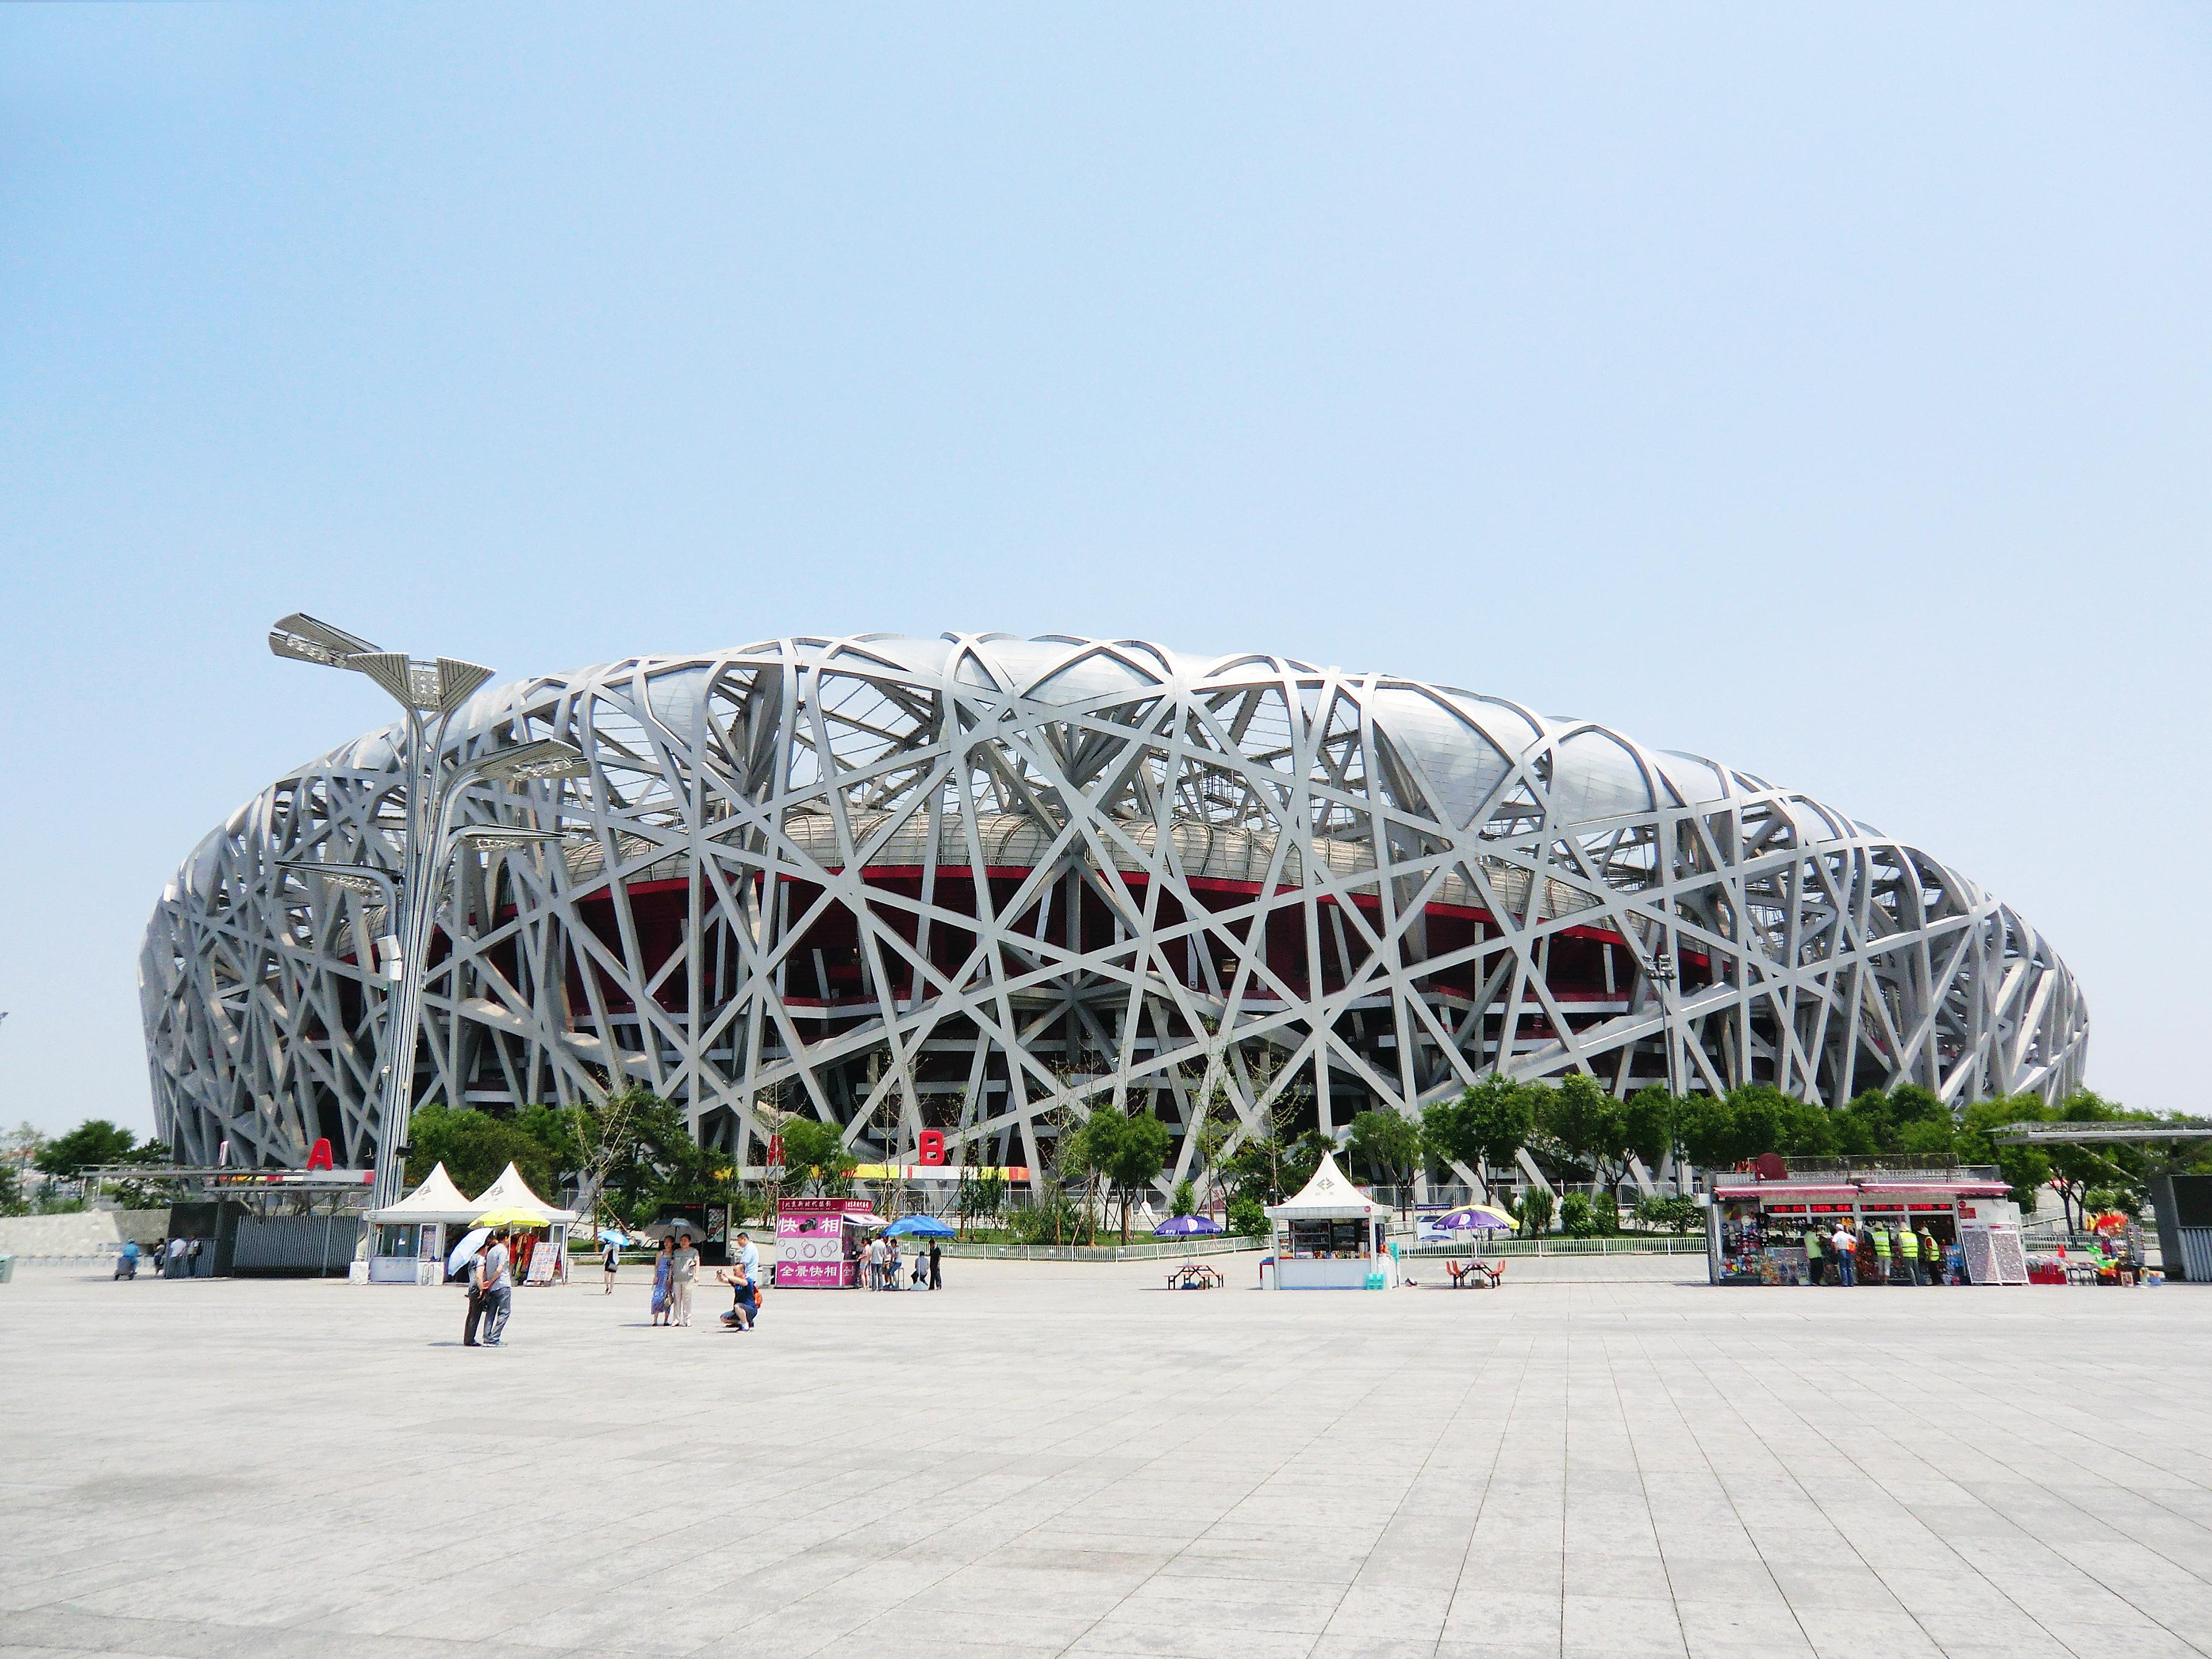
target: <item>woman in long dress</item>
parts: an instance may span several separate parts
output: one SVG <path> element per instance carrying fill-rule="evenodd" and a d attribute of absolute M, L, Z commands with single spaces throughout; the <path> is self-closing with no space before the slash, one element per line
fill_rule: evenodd
<path fill-rule="evenodd" d="M 671 1318 L 669 1298 L 672 1263 L 672 1240 L 664 1237 L 660 1241 L 655 1260 L 651 1302 L 653 1326 L 668 1324 Z"/>

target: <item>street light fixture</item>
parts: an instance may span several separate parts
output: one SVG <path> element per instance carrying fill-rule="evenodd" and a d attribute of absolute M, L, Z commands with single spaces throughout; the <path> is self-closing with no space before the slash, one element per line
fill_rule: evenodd
<path fill-rule="evenodd" d="M 489 668 L 446 657 L 426 661 L 382 650 L 361 637 L 299 612 L 280 619 L 268 635 L 271 653 L 286 659 L 362 673 L 398 702 L 405 715 L 400 770 L 406 788 L 397 879 L 366 866 L 327 867 L 296 860 L 285 865 L 351 890 L 389 891 L 400 919 L 393 998 L 379 1086 L 380 1105 L 371 1207 L 386 1207 L 402 1196 L 404 1170 L 398 1151 L 405 1142 L 420 1024 L 423 978 L 447 860 L 464 843 L 498 852 L 562 839 L 557 831 L 495 825 L 452 826 L 454 805 L 468 788 L 486 780 L 514 787 L 586 775 L 591 765 L 580 749 L 556 739 L 541 738 L 490 750 L 456 767 L 444 758 L 445 739 L 453 716 L 493 674 Z"/>

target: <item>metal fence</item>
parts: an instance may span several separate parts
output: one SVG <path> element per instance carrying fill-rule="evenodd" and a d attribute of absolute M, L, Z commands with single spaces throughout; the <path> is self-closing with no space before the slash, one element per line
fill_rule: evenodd
<path fill-rule="evenodd" d="M 1234 1236 L 1196 1237 L 1180 1241 L 1133 1242 L 1127 1246 L 1066 1246 L 944 1243 L 941 1248 L 945 1255 L 975 1259 L 1097 1262 L 1183 1259 L 1255 1251 L 1262 1248 L 1259 1242 Z"/>
<path fill-rule="evenodd" d="M 1478 1256 L 1487 1257 L 1643 1255 L 1705 1255 L 1707 1247 L 1704 1237 L 1653 1234 L 1626 1234 L 1598 1238 L 1573 1238 L 1553 1237 L 1493 1238 L 1488 1235 L 1472 1235 L 1467 1242 L 1456 1243 L 1423 1243 L 1403 1250 L 1404 1254 L 1422 1257 Z"/>
<path fill-rule="evenodd" d="M 352 1261 L 363 1223 L 356 1216 L 310 1216 L 288 1217 L 243 1217 L 238 1222 L 229 1267 L 234 1274 L 343 1276 Z"/>

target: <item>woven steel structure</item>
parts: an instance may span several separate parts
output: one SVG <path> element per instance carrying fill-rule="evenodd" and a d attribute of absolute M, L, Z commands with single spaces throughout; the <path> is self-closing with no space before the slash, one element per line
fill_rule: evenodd
<path fill-rule="evenodd" d="M 565 738 L 590 757 L 587 777 L 461 799 L 458 820 L 568 829 L 590 843 L 465 854 L 441 900 L 424 993 L 416 1103 L 569 1102 L 634 1077 L 687 1107 L 702 1137 L 757 1164 L 775 1113 L 807 1111 L 840 1124 L 864 1158 L 908 1158 L 921 1128 L 944 1129 L 958 1162 L 1037 1164 L 1058 1124 L 1100 1100 L 1151 1107 L 1179 1128 L 1209 1095 L 1251 1127 L 1287 1088 L 1325 1131 L 1375 1106 L 1413 1112 L 1496 1066 L 1525 1079 L 1587 1071 L 1621 1094 L 1652 1082 L 1717 1091 L 1751 1079 L 1832 1104 L 1865 1087 L 1918 1082 L 1950 1101 L 2078 1086 L 2088 1024 L 2073 975 L 2033 927 L 1961 874 L 1815 801 L 1743 773 L 1490 696 L 1259 655 L 1201 659 L 1139 642 L 953 636 L 779 640 L 711 657 L 639 659 L 477 692 L 447 734 L 456 763 L 498 744 Z M 187 1159 L 295 1164 L 319 1135 L 358 1164 L 374 1148 L 375 1069 L 388 1005 L 375 943 L 391 927 L 372 896 L 278 869 L 279 860 L 391 866 L 404 787 L 388 731 L 353 742 L 275 783 L 196 848 L 157 906 L 142 956 L 142 999 L 160 1129 Z"/>

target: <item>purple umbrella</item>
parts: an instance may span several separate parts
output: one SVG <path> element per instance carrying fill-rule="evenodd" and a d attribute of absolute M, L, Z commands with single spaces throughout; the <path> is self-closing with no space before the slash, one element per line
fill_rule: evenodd
<path fill-rule="evenodd" d="M 1515 1225 L 1511 1219 L 1496 1212 L 1486 1214 L 1478 1207 L 1470 1206 L 1437 1216 L 1419 1218 L 1419 1224 L 1431 1229 L 1441 1231 L 1512 1231 Z"/>
<path fill-rule="evenodd" d="M 1155 1228 L 1155 1236 L 1163 1237 L 1217 1235 L 1223 1233 L 1222 1226 L 1210 1218 L 1193 1215 L 1183 1215 L 1173 1218 Z"/>

